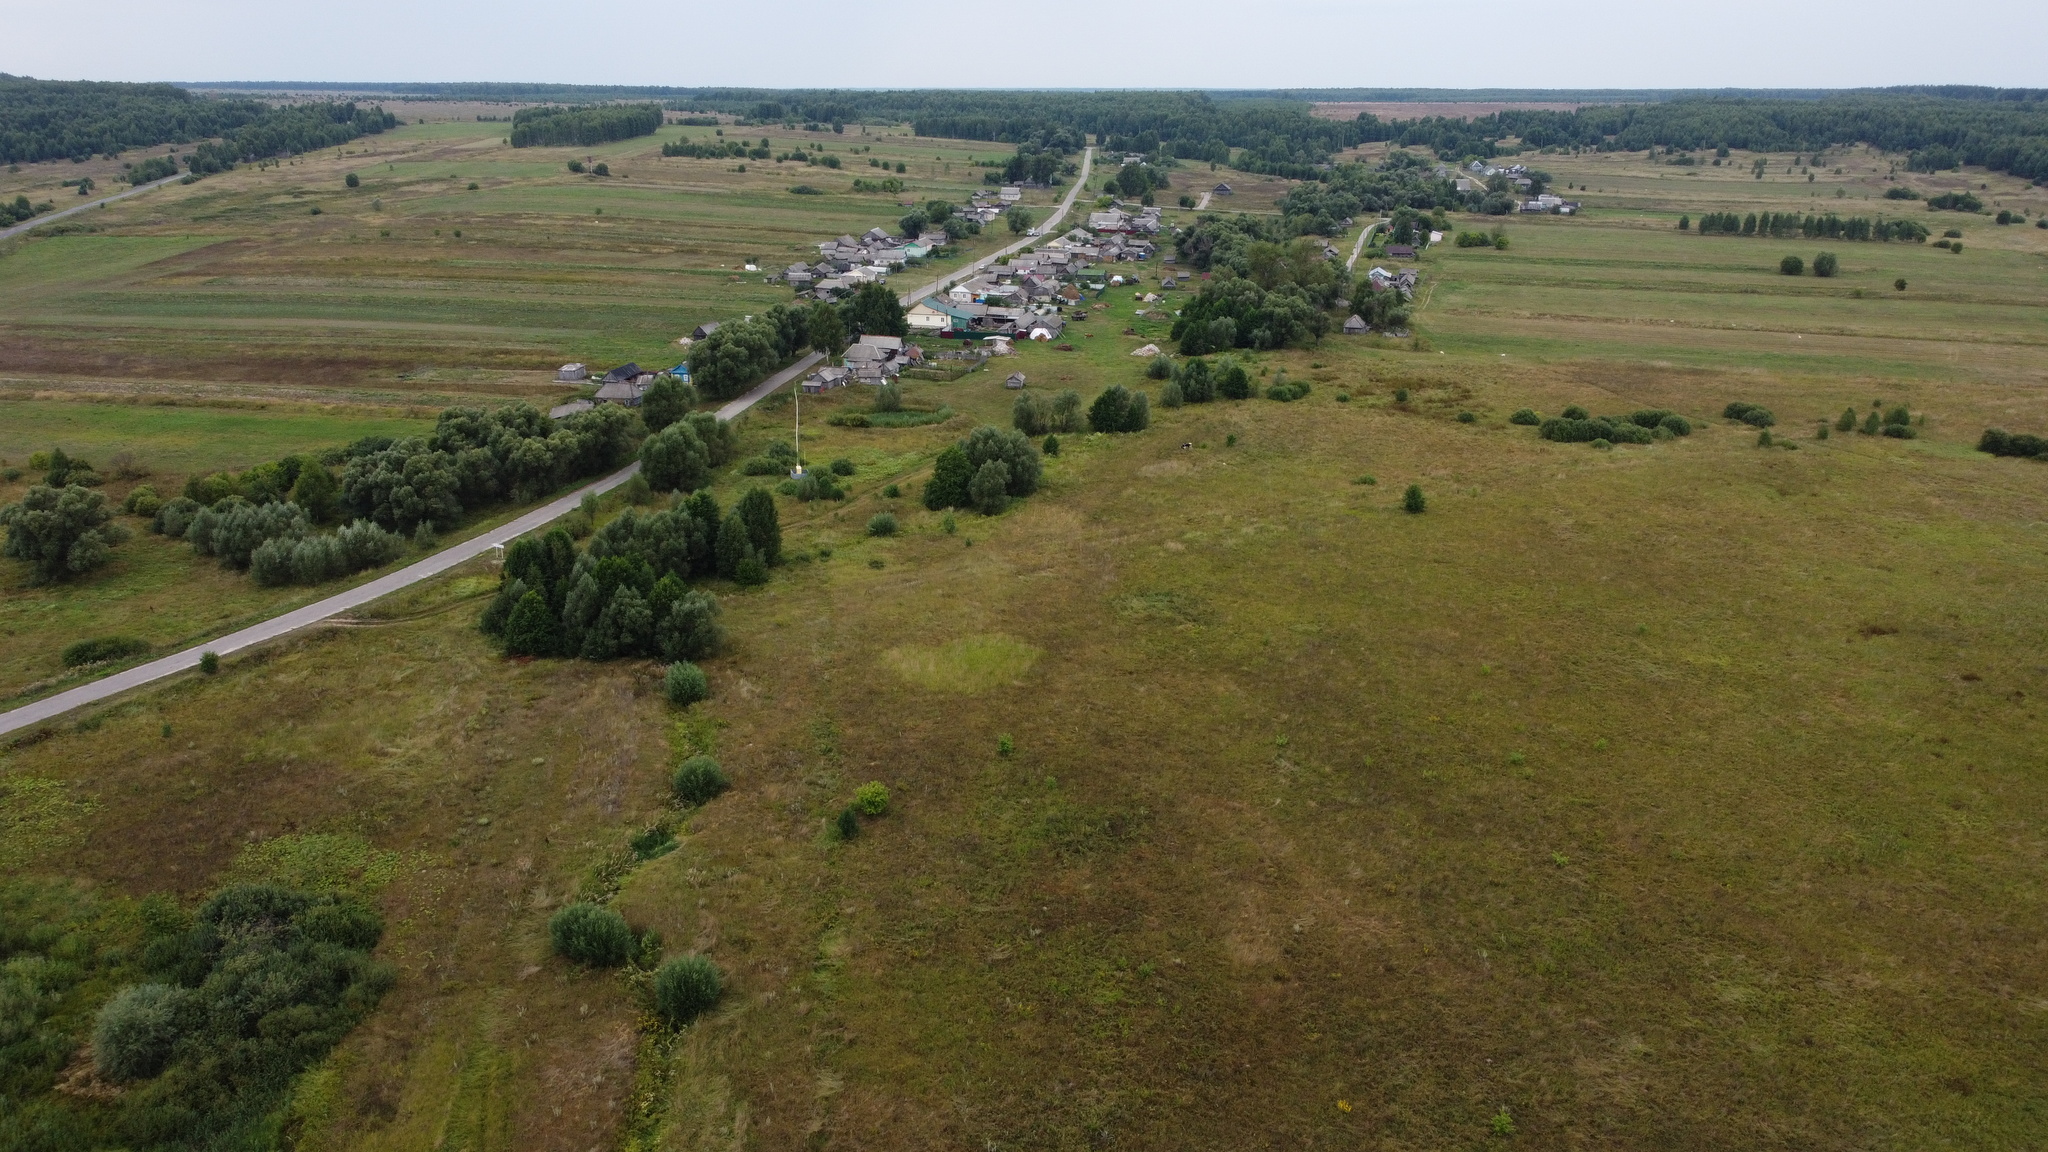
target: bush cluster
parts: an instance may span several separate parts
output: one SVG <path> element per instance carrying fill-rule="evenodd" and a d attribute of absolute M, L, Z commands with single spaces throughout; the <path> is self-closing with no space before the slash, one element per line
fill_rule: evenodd
<path fill-rule="evenodd" d="M 228 887 L 208 901 L 188 923 L 168 907 L 144 920 L 149 933 L 140 955 L 148 980 L 120 988 L 99 1011 L 93 1027 L 93 1059 L 101 1077 L 130 1086 L 112 1106 L 108 1146 L 195 1147 L 255 1146 L 274 1119 L 272 1113 L 299 1073 L 317 1062 L 370 1011 L 393 982 L 392 970 L 369 956 L 383 930 L 375 911 L 350 899 L 262 885 Z"/>
<path fill-rule="evenodd" d="M 122 659 L 147 652 L 150 648 L 149 643 L 138 638 L 128 637 L 104 637 L 77 641 L 65 647 L 61 654 L 61 661 L 66 668 Z"/>
<path fill-rule="evenodd" d="M 1010 499 L 1027 497 L 1036 491 L 1042 475 L 1042 461 L 1038 448 L 1023 432 L 985 425 L 975 429 L 965 440 L 941 450 L 923 494 L 925 506 L 933 510 L 973 507 L 990 515 L 1002 510 Z"/>
<path fill-rule="evenodd" d="M 1727 404 L 1723 412 L 1723 419 L 1734 420 L 1759 428 L 1767 428 L 1775 425 L 1775 418 L 1770 410 L 1760 405 L 1746 402 L 1737 401 Z"/>
<path fill-rule="evenodd" d="M 577 656 L 594 660 L 647 654 L 670 662 L 699 659 L 716 651 L 723 641 L 718 604 L 710 594 L 688 588 L 687 581 L 715 576 L 758 584 L 781 558 L 781 535 L 773 499 L 764 489 L 753 489 L 724 517 L 708 492 L 701 491 L 672 508 L 645 515 L 630 507 L 604 526 L 579 555 L 567 530 L 558 528 L 539 538 L 523 538 L 508 549 L 499 592 L 479 622 L 485 633 L 502 638 L 509 655 Z"/>
<path fill-rule="evenodd" d="M 2048 458 L 2048 438 L 2023 433 L 2015 434 L 1991 427 L 1983 433 L 1977 447 L 1979 451 L 2002 457 Z"/>
<path fill-rule="evenodd" d="M 1075 433 L 1083 430 L 1080 396 L 1073 389 L 1062 389 L 1050 399 L 1028 390 L 1019 393 L 1013 405 L 1012 422 L 1014 428 L 1025 435 L 1034 437 L 1057 433 Z M 1162 362 L 1162 358 L 1155 358 L 1155 363 Z"/>
<path fill-rule="evenodd" d="M 0 509 L 0 527 L 7 528 L 7 537 L 0 553 L 28 564 L 31 578 L 35 583 L 50 583 L 97 569 L 112 559 L 112 547 L 128 539 L 127 530 L 112 522 L 113 514 L 102 494 L 78 483 L 60 487 L 33 485 L 19 502 Z"/>
<path fill-rule="evenodd" d="M 1090 430 L 1100 433 L 1124 433 L 1141 431 L 1149 427 L 1150 405 L 1148 396 L 1143 392 L 1133 392 L 1119 384 L 1113 384 L 1098 395 L 1089 408 L 1088 418 Z"/>
<path fill-rule="evenodd" d="M 1541 420 L 1538 433 L 1546 440 L 1569 443 L 1646 444 L 1661 435 L 1669 437 L 1690 435 L 1691 423 L 1678 414 L 1662 409 L 1639 410 L 1623 417 L 1590 417 L 1579 406 L 1568 406 L 1562 416 Z"/>
<path fill-rule="evenodd" d="M 1265 394 L 1267 399 L 1283 402 L 1291 402 L 1305 397 L 1311 393 L 1311 385 L 1305 380 L 1288 380 L 1283 372 L 1267 389 Z"/>
<path fill-rule="evenodd" d="M 1523 408 L 1514 412 L 1508 419 L 1511 424 L 1526 426 L 1538 426 L 1541 422 L 1541 418 L 1533 409 Z"/>

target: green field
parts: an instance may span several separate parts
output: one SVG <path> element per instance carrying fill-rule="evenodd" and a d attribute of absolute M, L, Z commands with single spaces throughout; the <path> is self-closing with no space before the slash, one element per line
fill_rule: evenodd
<path fill-rule="evenodd" d="M 1875 214 L 1889 159 L 1855 151 L 1817 177 L 1709 168 L 1692 177 L 1636 157 L 1525 157 L 1586 191 L 1584 217 L 1505 220 L 1509 248 L 1427 250 L 1413 334 L 1245 356 L 1256 381 L 1309 380 L 1308 397 L 1155 409 L 1146 433 L 1062 436 L 1041 490 L 998 517 L 927 512 L 917 497 L 937 451 L 981 423 L 1008 425 L 1013 370 L 1035 391 L 1158 388 L 1130 352 L 1169 328 L 1134 314 L 1165 268 L 1103 296 L 1058 348 L 1035 343 L 953 383 L 909 383 L 908 405 L 958 413 L 944 424 L 894 429 L 825 423 L 869 401 L 857 388 L 803 401 L 805 455 L 856 464 L 845 503 L 777 501 L 789 560 L 758 590 L 715 584 L 732 644 L 707 663 L 712 699 L 675 710 L 654 663 L 503 659 L 473 625 L 494 573 L 479 562 L 331 627 L 50 727 L 0 752 L 0 782 L 65 802 L 0 824 L 14 879 L 82 880 L 110 900 L 202 895 L 331 836 L 391 862 L 377 893 L 395 988 L 294 1094 L 290 1138 L 307 1148 L 1191 1148 L 2014 1149 L 2048 1129 L 2043 857 L 2048 466 L 1973 451 L 1985 426 L 2048 434 L 2048 242 L 2039 190 L 1980 189 L 2028 212 L 2025 227 L 1902 206 L 1965 233 L 1965 249 L 1696 236 L 1674 228 L 1679 213 L 1772 208 Z M 894 210 L 850 196 L 775 198 L 797 176 L 647 158 L 645 141 L 595 151 L 630 176 L 597 186 L 449 120 L 376 141 L 395 238 L 335 190 L 353 155 L 197 183 L 180 223 L 139 210 L 120 231 L 33 241 L 0 258 L 0 293 L 46 278 L 2 324 L 27 355 L 68 346 L 60 313 L 93 316 L 111 341 L 160 325 L 191 377 L 139 358 L 101 380 L 8 366 L 37 389 L 260 397 L 286 386 L 336 395 L 334 410 L 0 400 L 7 459 L 52 441 L 193 470 L 266 458 L 446 395 L 545 396 L 551 358 L 653 357 L 682 323 L 775 295 L 726 269 Z M 0 612 L 45 636 L 158 612 L 168 635 L 256 605 L 248 581 L 141 539 L 104 575 L 50 592 L 0 591 Z M 548 915 L 576 898 L 606 899 L 672 954 L 704 952 L 728 977 L 718 1009 L 677 1033 L 654 1022 L 645 973 L 592 973 L 549 954 Z M 1695 424 L 1690 437 L 1608 449 L 1544 442 L 1510 412 L 1673 408 Z M 693 811 L 667 803 L 669 768 L 700 751 L 722 762 L 733 790 Z M 1818 431 L 1824 420 L 1906 404 L 1917 439 Z M 831 830 L 857 785 L 884 782 L 892 805 L 848 841 Z M 987 146 L 881 137 L 873 144 L 942 169 Z M 786 395 L 746 418 L 742 456 L 789 434 Z M 364 363 L 263 378 L 251 366 L 337 356 L 345 326 Z M 48 675 L 55 648 L 9 637 L 7 681 Z M 1833 280 L 1778 275 L 1778 257 L 1830 249 L 1843 263 Z M 287 215 L 285 181 L 324 171 L 322 216 Z M 1775 411 L 1774 445 L 1721 413 L 1738 399 Z M 758 481 L 725 469 L 711 489 L 725 508 Z M 628 847 L 650 828 L 676 833 L 666 855 Z M 1998 176 L 1912 177 L 1930 191 Z M 887 539 L 863 530 L 883 510 L 902 522 Z"/>
<path fill-rule="evenodd" d="M 342 391 L 362 397 L 442 403 L 465 394 L 550 398 L 553 368 L 563 362 L 669 364 L 682 357 L 672 342 L 702 321 L 727 319 L 789 299 L 788 291 L 740 268 L 754 260 L 767 272 L 816 255 L 816 242 L 897 221 L 903 200 L 965 199 L 983 183 L 972 159 L 1008 155 L 1005 146 L 919 139 L 874 127 L 872 135 L 763 131 L 778 154 L 815 142 L 842 161 L 841 169 L 786 163 L 662 159 L 659 144 L 681 137 L 711 138 L 713 129 L 668 127 L 655 136 L 587 149 L 502 147 L 499 125 L 442 119 L 366 139 L 340 150 L 159 189 L 47 230 L 93 229 L 0 244 L 0 378 L 74 390 L 207 383 L 258 396 Z M 902 195 L 851 192 L 854 178 L 883 179 L 872 158 L 906 165 Z M 963 247 L 972 255 L 1010 241 L 1000 226 Z M 570 174 L 568 160 L 606 161 L 612 177 Z M 26 166 L 21 181 L 74 167 L 63 163 Z M 1027 198 L 1044 212 L 1056 190 Z M 790 195 L 802 183 L 827 194 Z"/>

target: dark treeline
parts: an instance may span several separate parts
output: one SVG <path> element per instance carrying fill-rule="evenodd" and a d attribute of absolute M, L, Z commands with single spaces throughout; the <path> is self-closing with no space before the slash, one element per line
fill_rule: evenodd
<path fill-rule="evenodd" d="M 514 116 L 510 140 L 513 147 L 557 145 L 589 146 L 654 133 L 663 123 L 663 110 L 659 104 L 645 104 L 588 106 L 571 108 L 555 106 L 520 109 Z"/>
<path fill-rule="evenodd" d="M 255 101 L 203 98 L 171 85 L 41 81 L 0 75 L 0 161 L 9 163 L 118 154 L 128 149 L 204 141 L 183 159 L 198 174 L 224 170 L 241 161 L 330 147 L 396 126 L 395 118 L 381 110 L 348 103 L 316 102 L 275 107 Z"/>
<path fill-rule="evenodd" d="M 184 160 L 193 173 L 201 175 L 233 168 L 237 163 L 334 147 L 367 134 L 375 134 L 396 127 L 396 117 L 380 108 L 359 107 L 353 103 L 313 103 L 272 109 L 266 116 L 227 135 L 222 141 L 201 143 Z"/>
<path fill-rule="evenodd" d="M 15 163 L 70 158 L 81 159 L 164 143 L 184 144 L 229 133 L 264 118 L 270 107 L 254 100 L 206 100 L 173 85 L 43 81 L 0 75 L 0 162 Z"/>
<path fill-rule="evenodd" d="M 1924 243 L 1930 230 L 1913 220 L 1858 217 L 1841 217 L 1834 214 L 1758 213 L 1713 212 L 1700 215 L 1696 227 L 1701 235 L 1733 235 L 1778 238 L 1800 237 L 1866 241 L 1873 240 Z M 1682 217 L 1679 228 L 1684 231 L 1691 223 Z"/>
<path fill-rule="evenodd" d="M 1404 145 L 1427 145 L 1444 157 L 1495 156 L 1503 139 L 1518 139 L 1522 148 L 1564 146 L 1609 151 L 1646 151 L 1653 148 L 1692 149 L 1722 147 L 1767 152 L 1804 152 L 1858 143 L 1909 154 L 1911 168 L 1937 171 L 1967 163 L 2035 180 L 2048 178 L 2048 94 L 2041 90 L 1952 89 L 1857 92 L 1811 100 L 1685 99 L 1653 104 L 1588 107 L 1572 112 L 1509 110 L 1467 121 L 1436 117 L 1401 122 L 1392 139 Z"/>

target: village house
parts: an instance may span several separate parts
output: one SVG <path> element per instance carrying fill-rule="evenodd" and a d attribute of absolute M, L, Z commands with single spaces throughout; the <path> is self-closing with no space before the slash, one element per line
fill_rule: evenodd
<path fill-rule="evenodd" d="M 826 366 L 818 369 L 807 376 L 800 385 L 801 391 L 807 394 L 816 394 L 828 389 L 843 387 L 848 383 L 851 375 L 848 369 L 838 366 Z"/>
<path fill-rule="evenodd" d="M 698 325 L 692 332 L 691 336 L 693 340 L 700 340 L 708 337 L 720 327 L 720 322 L 714 321 Z"/>
<path fill-rule="evenodd" d="M 589 411 L 594 408 L 594 402 L 588 399 L 575 399 L 550 409 L 548 413 L 551 419 L 558 420 L 564 419 L 570 416 Z"/>
<path fill-rule="evenodd" d="M 1345 335 L 1363 335 L 1369 331 L 1369 326 L 1358 314 L 1353 314 L 1343 323 L 1342 330 Z"/>

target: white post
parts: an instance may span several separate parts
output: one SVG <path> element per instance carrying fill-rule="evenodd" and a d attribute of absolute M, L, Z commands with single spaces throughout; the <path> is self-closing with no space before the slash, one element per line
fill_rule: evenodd
<path fill-rule="evenodd" d="M 795 417 L 795 445 L 797 456 L 797 461 L 791 473 L 792 478 L 800 477 L 804 471 L 801 456 L 801 376 L 794 385 Z"/>

